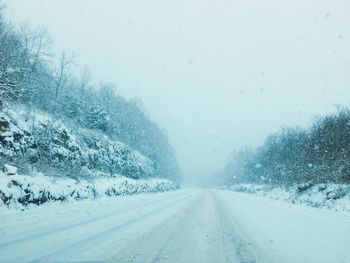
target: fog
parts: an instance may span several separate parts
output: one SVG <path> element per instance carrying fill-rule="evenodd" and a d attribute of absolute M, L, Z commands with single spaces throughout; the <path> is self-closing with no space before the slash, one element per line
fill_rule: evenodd
<path fill-rule="evenodd" d="M 307 126 L 315 115 L 327 113 L 335 110 L 335 105 L 350 105 L 348 94 L 350 79 L 350 4 L 347 0 L 295 1 L 259 0 L 237 1 L 180 1 L 50 0 L 7 0 L 7 15 L 18 23 L 30 22 L 36 28 L 45 27 L 54 41 L 55 51 L 71 51 L 78 55 L 78 62 L 89 67 L 96 82 L 106 81 L 115 83 L 119 92 L 128 98 L 140 97 L 144 104 L 144 108 L 151 118 L 166 130 L 175 149 L 187 185 L 214 180 L 216 174 L 222 170 L 231 152 L 241 146 L 261 144 L 269 133 L 276 131 L 282 126 L 291 125 Z"/>

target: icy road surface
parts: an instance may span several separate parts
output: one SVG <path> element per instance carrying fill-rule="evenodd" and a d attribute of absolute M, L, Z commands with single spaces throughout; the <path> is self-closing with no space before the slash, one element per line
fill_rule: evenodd
<path fill-rule="evenodd" d="M 304 262 L 327 263 L 350 262 L 350 214 L 295 205 L 223 190 L 187 189 L 167 193 L 153 194 L 60 204 L 48 205 L 23 211 L 14 211 L 0 210 L 0 262 L 158 262 L 216 262 L 242 262 L 246 263 L 257 262 L 275 263 Z"/>

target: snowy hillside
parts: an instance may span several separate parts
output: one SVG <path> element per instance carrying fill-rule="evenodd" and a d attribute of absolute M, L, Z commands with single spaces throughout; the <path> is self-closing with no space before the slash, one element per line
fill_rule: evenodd
<path fill-rule="evenodd" d="M 45 30 L 33 31 L 28 27 L 20 27 L 7 20 L 4 14 L 5 7 L 0 0 L 0 205 L 10 206 L 34 204 L 40 204 L 50 201 L 57 201 L 87 199 L 105 196 L 120 195 L 171 190 L 177 188 L 181 180 L 180 170 L 171 144 L 164 129 L 153 122 L 143 108 L 142 101 L 137 98 L 126 99 L 119 93 L 115 86 L 107 80 L 99 80 L 99 85 L 92 77 L 87 67 L 79 64 L 73 54 L 68 55 L 64 52 L 58 56 L 52 52 L 52 41 Z"/>
<path fill-rule="evenodd" d="M 18 105 L 16 110 L 5 110 L 0 113 L 0 166 L 3 172 L 0 172 L 0 206 L 20 208 L 32 204 L 39 205 L 46 202 L 71 200 L 92 199 L 105 196 L 112 196 L 127 195 L 150 192 L 159 192 L 177 189 L 177 185 L 172 181 L 164 179 L 155 179 L 156 175 L 154 162 L 137 151 L 133 150 L 125 144 L 110 138 L 99 131 L 80 128 L 72 130 L 71 126 L 45 112 L 38 112 L 34 115 L 29 115 Z"/>
<path fill-rule="evenodd" d="M 139 98 L 124 98 L 114 84 L 107 80 L 94 80 L 87 66 L 79 64 L 75 56 L 64 52 L 59 55 L 52 51 L 53 46 L 51 38 L 45 30 L 33 31 L 28 27 L 20 27 L 7 20 L 5 9 L 0 0 L 0 171 L 5 164 L 17 166 L 20 174 L 34 174 L 41 171 L 48 176 L 62 176 L 78 178 L 89 178 L 101 173 L 107 174 L 112 177 L 122 175 L 133 179 L 154 177 L 168 179 L 180 184 L 181 178 L 180 171 L 173 148 L 169 141 L 166 131 L 151 119 Z"/>
<path fill-rule="evenodd" d="M 97 131 L 79 128 L 74 130 L 66 125 L 60 120 L 56 120 L 48 114 L 42 112 L 26 118 L 25 111 L 19 113 L 12 110 L 8 110 L 0 113 L 0 166 L 2 167 L 7 163 L 14 165 L 19 168 L 19 172 L 26 174 L 34 172 L 43 172 L 47 175 L 74 177 L 74 178 L 94 176 L 99 173 L 104 173 L 112 176 L 122 175 L 133 178 L 143 178 L 155 176 L 154 162 L 119 141 L 111 140 L 108 136 Z"/>

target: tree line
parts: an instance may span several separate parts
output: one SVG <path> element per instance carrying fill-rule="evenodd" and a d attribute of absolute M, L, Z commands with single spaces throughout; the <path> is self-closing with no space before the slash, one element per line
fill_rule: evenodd
<path fill-rule="evenodd" d="M 233 153 L 229 162 L 225 168 L 225 173 L 230 179 L 230 183 L 258 183 L 284 185 L 295 183 L 306 182 L 323 183 L 327 182 L 344 183 L 350 183 L 350 110 L 346 108 L 339 108 L 336 113 L 320 117 L 313 122 L 310 128 L 306 129 L 295 127 L 283 128 L 278 132 L 269 136 L 266 140 L 263 145 L 255 149 L 251 147 L 244 147 Z"/>

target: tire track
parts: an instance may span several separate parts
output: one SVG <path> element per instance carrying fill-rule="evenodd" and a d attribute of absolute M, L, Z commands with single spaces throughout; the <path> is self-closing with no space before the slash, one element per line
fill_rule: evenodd
<path fill-rule="evenodd" d="M 30 232 L 34 231 L 39 230 L 37 233 L 30 235 L 17 239 L 1 243 L 0 244 L 0 250 L 21 243 L 39 238 L 43 236 L 49 236 L 78 227 L 82 225 L 86 225 L 100 221 L 124 213 L 129 212 L 155 204 L 174 199 L 178 198 L 178 196 L 173 196 L 154 201 L 150 201 L 141 205 L 136 205 L 130 208 L 124 209 L 119 210 L 109 214 L 89 219 L 65 226 L 60 226 L 48 229 L 44 231 L 39 231 L 43 228 L 31 229 Z"/>
<path fill-rule="evenodd" d="M 166 209 L 171 209 L 172 205 L 177 203 L 182 202 L 192 197 L 192 194 L 188 194 L 178 200 L 168 203 L 165 205 L 152 210 L 140 216 L 133 219 L 129 220 L 125 223 L 119 224 L 105 230 L 82 239 L 72 244 L 41 257 L 29 262 L 33 263 L 48 262 L 56 257 L 60 257 L 71 254 L 72 255 L 76 255 L 78 251 L 86 251 L 90 248 L 94 247 L 96 244 L 100 244 L 108 240 L 113 237 L 113 238 L 130 227 L 144 220 L 152 217 L 163 212 Z"/>
<path fill-rule="evenodd" d="M 219 196 L 214 189 L 212 194 L 218 209 L 218 213 L 220 217 L 219 221 L 223 230 L 226 239 L 233 244 L 234 249 L 240 263 L 248 263 L 267 262 L 271 263 L 275 261 L 265 255 L 264 251 L 260 250 L 256 243 L 251 240 L 248 236 L 244 234 L 244 228 L 236 222 L 235 218 L 228 208 L 228 204 L 223 201 Z"/>

